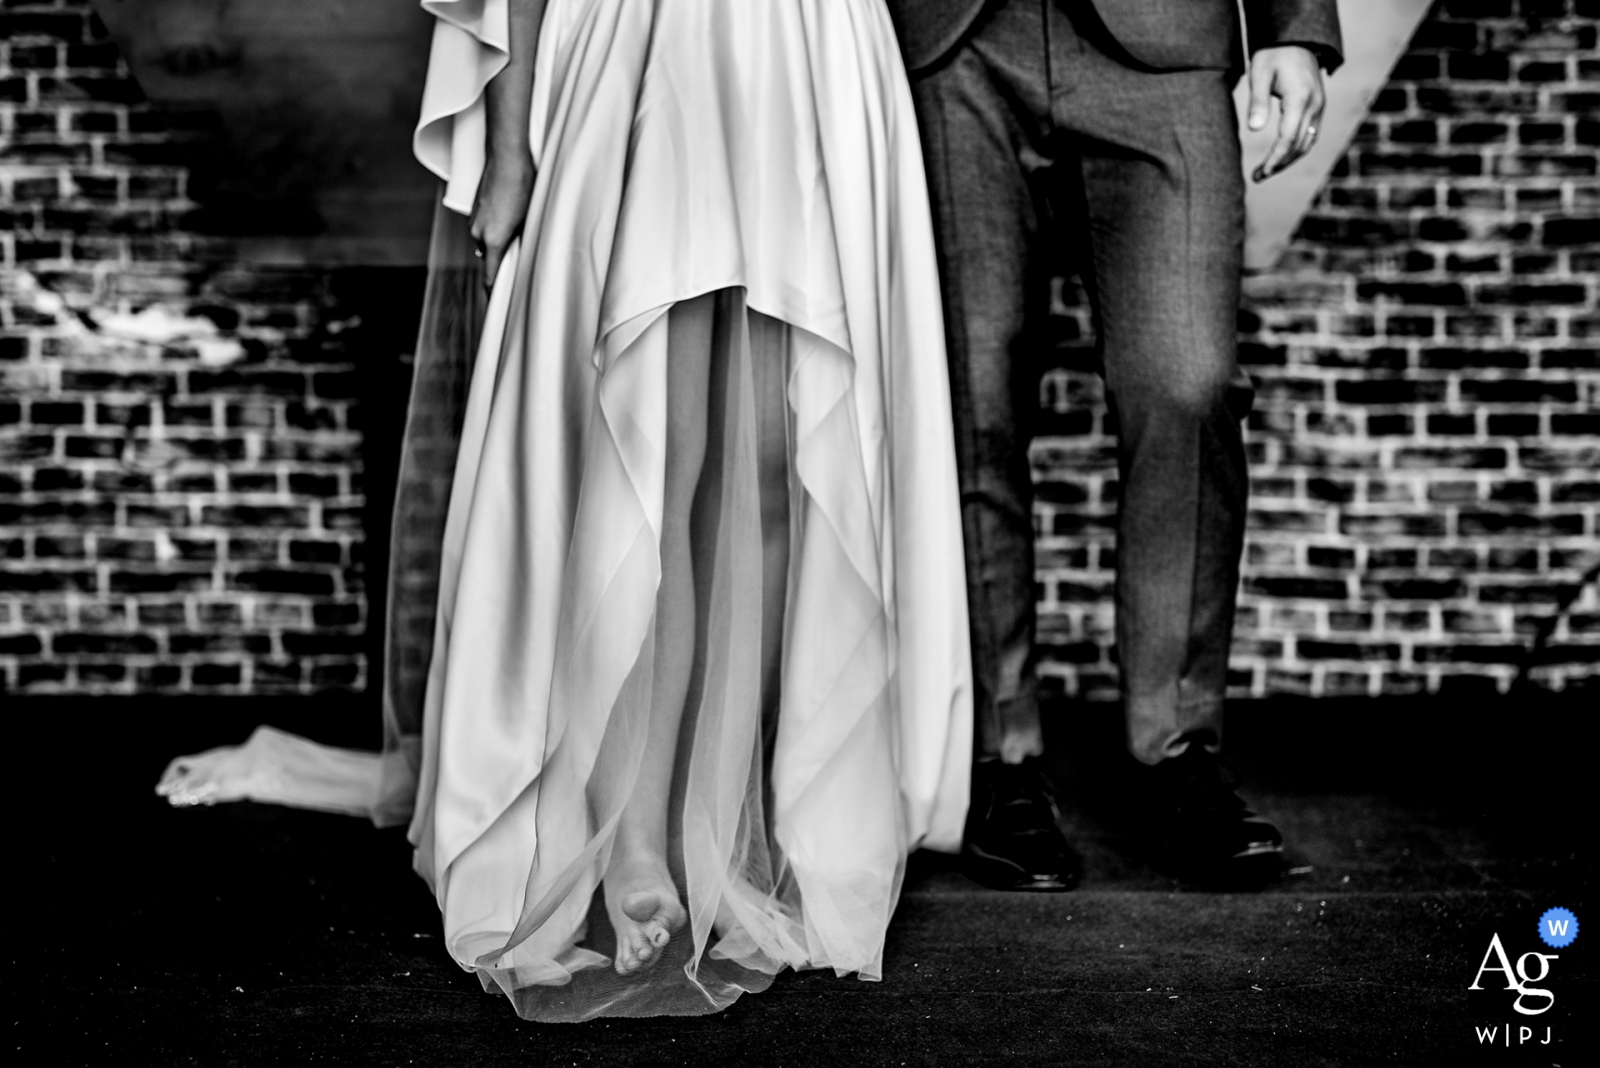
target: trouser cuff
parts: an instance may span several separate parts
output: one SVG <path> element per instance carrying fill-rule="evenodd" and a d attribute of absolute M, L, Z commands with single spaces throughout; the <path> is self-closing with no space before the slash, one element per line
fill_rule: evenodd
<path fill-rule="evenodd" d="M 981 716 L 976 757 L 980 759 L 998 759 L 1007 764 L 1018 764 L 1027 758 L 1041 756 L 1044 750 L 1037 695 L 1030 693 L 1005 701 L 996 702 L 989 714 Z"/>

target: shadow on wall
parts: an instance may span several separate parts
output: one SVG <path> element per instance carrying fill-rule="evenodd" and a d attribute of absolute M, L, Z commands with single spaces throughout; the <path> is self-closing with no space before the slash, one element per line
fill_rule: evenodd
<path fill-rule="evenodd" d="M 276 0 L 248 4 L 237 0 L 94 0 L 93 6 L 106 24 L 142 90 L 167 116 L 185 149 L 181 162 L 190 169 L 189 195 L 200 205 L 187 223 L 196 233 L 229 237 L 239 259 L 247 262 L 424 264 L 436 183 L 411 155 L 411 132 L 418 111 L 433 20 L 417 4 L 392 0 Z"/>

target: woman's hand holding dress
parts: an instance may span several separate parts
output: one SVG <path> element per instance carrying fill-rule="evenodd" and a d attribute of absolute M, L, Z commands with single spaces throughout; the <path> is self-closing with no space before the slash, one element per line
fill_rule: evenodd
<path fill-rule="evenodd" d="M 486 165 L 470 219 L 471 236 L 483 260 L 484 272 L 483 283 L 486 289 L 492 288 L 509 245 L 521 232 L 528 210 L 536 175 L 531 155 L 521 146 L 502 152 L 492 151 Z"/>

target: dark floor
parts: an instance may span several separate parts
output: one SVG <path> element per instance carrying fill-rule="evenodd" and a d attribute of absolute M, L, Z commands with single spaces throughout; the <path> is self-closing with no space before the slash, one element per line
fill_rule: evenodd
<path fill-rule="evenodd" d="M 343 744 L 366 740 L 371 725 L 342 702 L 12 700 L 12 811 L 18 815 L 11 885 L 22 894 L 10 938 L 16 1063 L 252 1065 L 920 1065 L 1017 1064 L 1241 1065 L 1462 1064 L 1473 1056 L 1473 1022 L 1555 1024 L 1552 1045 L 1477 1052 L 1485 1063 L 1584 1064 L 1574 1047 L 1596 1006 L 1579 939 L 1551 967 L 1560 1012 L 1519 1019 L 1506 992 L 1466 995 L 1493 930 L 1515 955 L 1530 948 L 1537 915 L 1558 904 L 1586 919 L 1593 892 L 1590 771 L 1578 739 L 1594 708 L 1531 697 L 1516 701 L 1286 702 L 1241 705 L 1230 712 L 1229 754 L 1247 772 L 1249 797 L 1281 824 L 1292 846 L 1292 874 L 1264 893 L 1207 893 L 1180 885 L 1122 853 L 1117 837 L 1092 819 L 1097 752 L 1115 736 L 1101 709 L 1061 709 L 1052 719 L 1055 772 L 1088 873 L 1081 891 L 1063 895 L 1007 895 L 981 890 L 939 857 L 916 857 L 889 940 L 882 984 L 793 973 L 715 1017 L 529 1025 L 445 958 L 432 899 L 411 872 L 404 837 L 351 819 L 244 804 L 194 811 L 169 810 L 150 790 L 168 756 L 236 739 L 262 719 Z"/>

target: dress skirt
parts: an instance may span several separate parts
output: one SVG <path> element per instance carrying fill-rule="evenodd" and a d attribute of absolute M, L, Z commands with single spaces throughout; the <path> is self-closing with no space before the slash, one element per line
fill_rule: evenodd
<path fill-rule="evenodd" d="M 525 227 L 485 298 L 465 230 L 485 155 L 484 86 L 507 62 L 505 0 L 426 0 L 437 20 L 416 153 L 443 181 L 396 514 L 385 705 L 389 755 L 379 820 L 409 818 L 416 868 L 436 893 L 451 956 L 535 1020 L 716 1011 L 788 966 L 880 977 L 885 935 L 910 849 L 957 849 L 965 816 L 971 748 L 971 688 L 958 495 L 933 238 L 908 86 L 882 0 L 550 0 L 538 46 L 531 132 L 538 172 Z M 622 977 L 609 966 L 613 939 L 600 898 L 617 824 L 647 753 L 667 444 L 667 340 L 672 308 L 697 299 L 712 318 L 706 461 L 694 507 L 695 667 L 674 761 L 668 859 L 689 918 L 651 969 Z M 763 582 L 763 551 L 776 535 L 788 544 L 784 580 Z M 762 619 L 782 613 L 777 670 L 765 672 Z M 779 441 L 783 463 L 775 477 L 761 466 L 761 442 Z"/>

